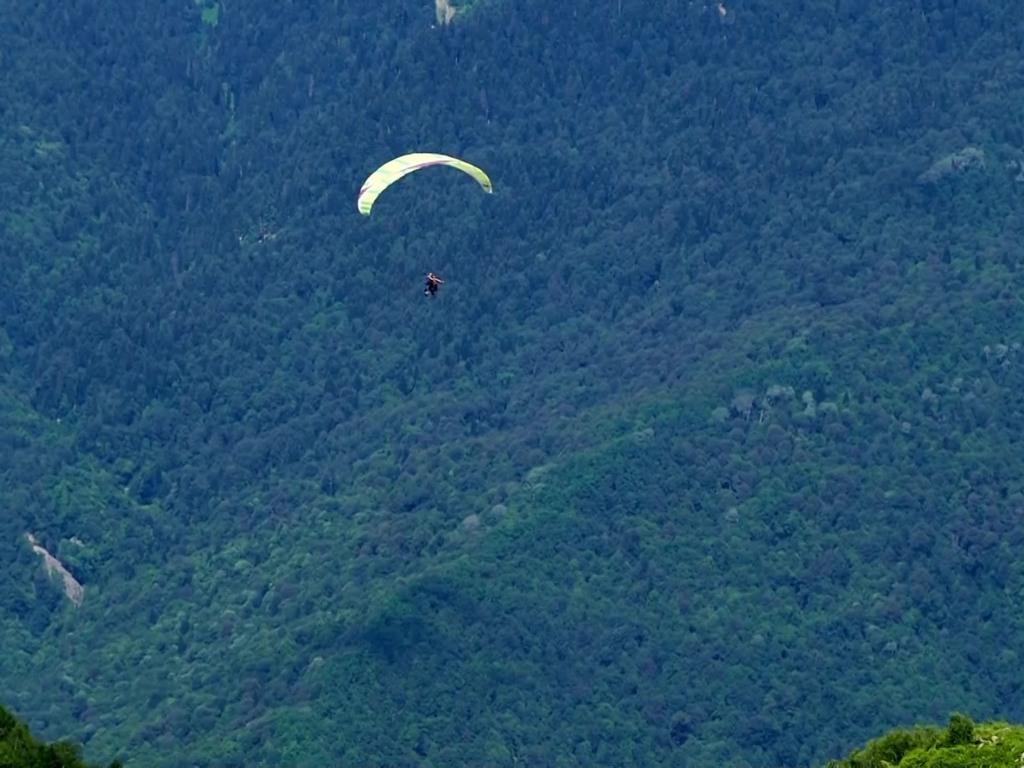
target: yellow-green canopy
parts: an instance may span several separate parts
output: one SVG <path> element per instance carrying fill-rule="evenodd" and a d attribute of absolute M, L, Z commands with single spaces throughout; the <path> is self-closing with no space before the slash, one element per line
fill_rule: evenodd
<path fill-rule="evenodd" d="M 413 153 L 398 157 L 386 163 L 373 172 L 363 184 L 357 198 L 358 211 L 364 215 L 369 215 L 375 200 L 386 188 L 408 174 L 429 166 L 442 165 L 453 167 L 473 177 L 488 194 L 493 191 L 491 181 L 484 171 L 469 163 L 447 155 L 432 153 Z"/>

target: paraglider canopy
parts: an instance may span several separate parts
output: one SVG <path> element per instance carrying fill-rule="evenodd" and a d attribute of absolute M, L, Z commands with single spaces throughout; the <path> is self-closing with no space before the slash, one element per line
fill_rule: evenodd
<path fill-rule="evenodd" d="M 413 153 L 398 157 L 386 163 L 370 174 L 362 186 L 357 198 L 357 206 L 360 213 L 368 216 L 376 199 L 387 187 L 410 173 L 430 166 L 441 165 L 453 167 L 473 177 L 487 193 L 492 193 L 493 189 L 490 179 L 483 170 L 462 160 L 446 155 L 434 153 Z"/>

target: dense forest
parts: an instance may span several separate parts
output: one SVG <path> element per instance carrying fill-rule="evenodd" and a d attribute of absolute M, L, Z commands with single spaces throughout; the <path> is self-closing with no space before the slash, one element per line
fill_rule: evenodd
<path fill-rule="evenodd" d="M 1024 572 L 1024 304 L 1024 17 L 1018 0 L 722 0 L 478 0 L 442 24 L 430 0 L 185 0 L 128 4 L 9 0 L 0 11 L 0 610 L 0 702 L 44 738 L 80 742 L 87 761 L 142 766 L 544 766 L 819 765 L 896 726 L 943 721 L 954 711 L 1021 722 Z M 367 218 L 354 209 L 360 182 L 380 163 L 407 151 L 450 152 L 488 170 L 494 195 L 448 169 L 425 169 L 386 191 Z M 927 728 L 905 744 L 925 750 L 963 743 Z M 421 296 L 427 269 L 447 280 L 436 300 Z M 880 764 L 852 754 L 849 768 Z"/>

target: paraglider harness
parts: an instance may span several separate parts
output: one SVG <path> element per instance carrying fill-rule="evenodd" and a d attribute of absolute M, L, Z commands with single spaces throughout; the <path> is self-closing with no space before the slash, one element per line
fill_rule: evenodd
<path fill-rule="evenodd" d="M 427 296 L 434 297 L 443 281 L 431 272 L 428 272 L 425 279 L 425 284 L 424 295 Z"/>

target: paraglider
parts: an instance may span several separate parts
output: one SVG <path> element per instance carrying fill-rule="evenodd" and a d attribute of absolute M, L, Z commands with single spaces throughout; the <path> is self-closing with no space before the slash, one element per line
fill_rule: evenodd
<path fill-rule="evenodd" d="M 424 295 L 433 298 L 436 294 L 439 288 L 444 282 L 432 272 L 428 272 L 425 278 L 425 282 Z"/>
<path fill-rule="evenodd" d="M 369 216 L 376 200 L 384 190 L 397 181 L 409 174 L 424 168 L 437 165 L 452 167 L 472 177 L 489 194 L 493 192 L 492 183 L 486 173 L 478 167 L 462 160 L 446 155 L 435 153 L 411 153 L 399 157 L 385 163 L 367 177 L 360 189 L 357 198 L 357 208 L 362 215 Z M 424 295 L 434 299 L 444 281 L 431 271 L 425 275 Z"/>
<path fill-rule="evenodd" d="M 362 215 L 369 215 L 376 199 L 389 186 L 405 176 L 426 167 L 439 165 L 452 167 L 473 177 L 488 194 L 493 192 L 491 181 L 485 172 L 476 166 L 462 160 L 446 155 L 434 153 L 411 153 L 396 158 L 379 167 L 364 182 L 357 197 L 357 208 Z"/>

